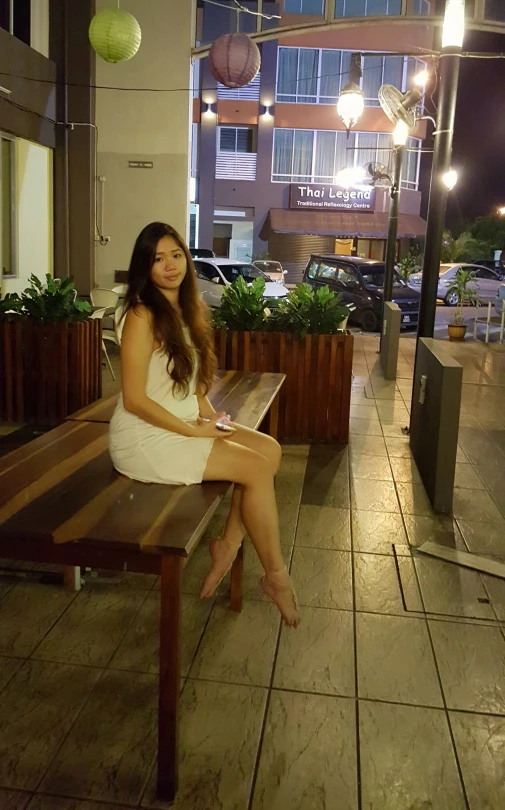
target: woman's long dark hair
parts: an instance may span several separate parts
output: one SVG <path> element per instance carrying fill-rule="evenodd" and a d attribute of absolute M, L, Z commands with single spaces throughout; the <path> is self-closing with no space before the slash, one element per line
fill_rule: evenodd
<path fill-rule="evenodd" d="M 128 288 L 125 301 L 125 313 L 140 303 L 146 306 L 152 314 L 154 335 L 168 356 L 167 369 L 172 365 L 170 373 L 175 385 L 175 390 L 187 396 L 195 362 L 194 352 L 188 344 L 183 331 L 184 324 L 189 328 L 192 342 L 199 355 L 199 368 L 197 382 L 202 393 L 207 394 L 211 386 L 217 365 L 213 344 L 212 333 L 207 309 L 199 294 L 193 261 L 184 241 L 174 228 L 164 223 L 154 222 L 143 228 L 135 243 L 128 272 Z M 179 289 L 179 299 L 184 323 L 170 303 L 151 281 L 151 271 L 155 261 L 157 245 L 163 237 L 171 237 L 186 255 L 187 271 Z"/>

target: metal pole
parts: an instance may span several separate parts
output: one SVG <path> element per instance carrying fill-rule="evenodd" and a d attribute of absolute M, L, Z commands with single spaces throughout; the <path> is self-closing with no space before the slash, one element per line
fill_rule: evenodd
<path fill-rule="evenodd" d="M 394 167 L 392 185 L 390 195 L 389 226 L 386 253 L 384 288 L 384 302 L 392 300 L 392 296 L 394 273 L 397 254 L 397 245 L 398 223 L 403 161 L 405 150 L 403 146 L 396 146 L 394 152 Z"/>
<path fill-rule="evenodd" d="M 462 49 L 458 47 L 449 47 L 442 50 L 441 58 L 440 87 L 438 105 L 437 128 L 434 134 L 435 142 L 432 171 L 423 268 L 418 330 L 418 337 L 433 337 L 435 321 L 437 293 L 448 190 L 443 181 L 443 176 L 451 167 L 451 161 L 458 82 Z"/>

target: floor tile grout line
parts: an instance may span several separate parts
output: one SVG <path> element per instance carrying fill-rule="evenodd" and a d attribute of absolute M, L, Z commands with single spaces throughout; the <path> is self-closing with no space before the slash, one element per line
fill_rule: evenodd
<path fill-rule="evenodd" d="M 357 627 L 356 594 L 356 583 L 354 559 L 354 531 L 351 509 L 350 520 L 351 571 L 352 611 L 353 633 L 354 684 L 355 698 L 355 724 L 356 746 L 356 782 L 358 805 L 358 810 L 362 810 L 362 791 L 361 758 L 360 721 L 359 690 L 358 656 Z M 352 469 L 350 453 L 348 453 L 347 461 L 349 480 L 349 491 L 351 495 L 352 482 L 351 473 Z"/>
<path fill-rule="evenodd" d="M 124 802 L 120 803 L 107 800 L 100 800 L 87 798 L 83 799 L 82 796 L 76 796 L 54 792 L 34 791 L 36 792 L 32 792 L 30 800 L 27 806 L 26 810 L 30 810 L 31 807 L 34 800 L 38 797 L 53 799 L 53 798 L 73 801 L 75 800 L 81 803 L 89 804 L 91 806 L 90 810 L 94 805 L 101 810 L 101 808 L 106 807 L 112 810 L 119 807 L 119 810 L 124 810 L 124 808 L 128 808 L 128 810 L 138 810 L 139 806 L 138 804 L 129 804 Z"/>
<path fill-rule="evenodd" d="M 277 662 L 277 658 L 283 629 L 282 620 L 280 620 L 278 628 L 275 648 L 273 658 L 269 684 L 267 688 L 267 695 L 258 744 L 251 783 L 248 805 L 248 810 L 252 810 L 262 752 L 271 697 Z M 293 543 L 288 568 L 290 575 L 292 568 L 297 534 L 306 475 L 310 450 L 306 456 L 298 501 L 297 515 L 293 529 Z M 292 629 L 291 632 L 297 632 Z"/>

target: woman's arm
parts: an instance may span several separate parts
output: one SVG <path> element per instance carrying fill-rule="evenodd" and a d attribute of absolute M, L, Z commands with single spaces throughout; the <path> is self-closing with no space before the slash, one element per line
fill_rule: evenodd
<path fill-rule="evenodd" d="M 197 389 L 196 394 L 198 402 L 199 410 L 200 417 L 206 419 L 211 419 L 215 416 L 216 412 L 214 408 L 207 395 L 203 395 L 200 389 Z"/>
<path fill-rule="evenodd" d="M 121 367 L 123 400 L 124 408 L 150 424 L 166 430 L 190 437 L 201 435 L 197 428 L 179 419 L 146 395 L 146 386 L 149 363 L 154 349 L 154 342 L 149 312 L 143 307 L 139 306 L 134 309 L 130 310 L 126 317 L 121 339 Z"/>

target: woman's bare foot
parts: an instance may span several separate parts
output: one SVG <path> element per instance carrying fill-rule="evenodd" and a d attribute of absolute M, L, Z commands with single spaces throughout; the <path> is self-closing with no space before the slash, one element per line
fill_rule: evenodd
<path fill-rule="evenodd" d="M 206 576 L 200 594 L 201 599 L 212 597 L 224 578 L 231 568 L 240 548 L 241 543 L 233 543 L 224 538 L 212 538 L 209 542 L 209 550 L 212 561 L 212 565 L 210 570 Z"/>
<path fill-rule="evenodd" d="M 298 609 L 298 605 L 291 578 L 286 567 L 282 571 L 266 573 L 261 579 L 260 584 L 263 591 L 274 603 L 278 608 L 286 626 L 297 628 L 300 622 L 300 615 Z"/>

